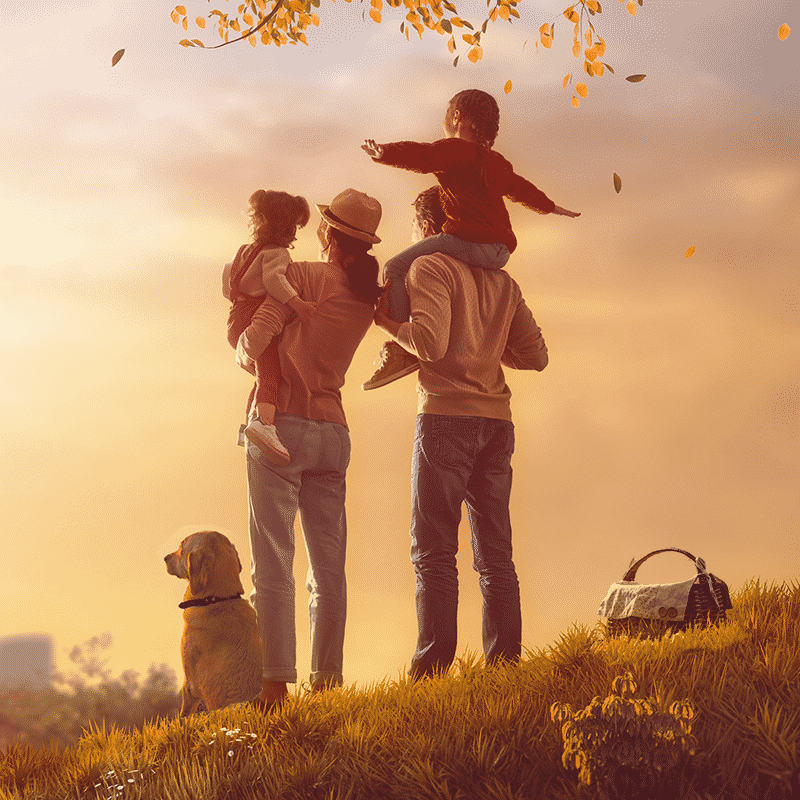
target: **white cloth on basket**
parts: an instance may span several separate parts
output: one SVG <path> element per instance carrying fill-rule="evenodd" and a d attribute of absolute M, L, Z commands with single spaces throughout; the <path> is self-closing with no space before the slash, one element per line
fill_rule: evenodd
<path fill-rule="evenodd" d="M 620 581 L 611 585 L 605 598 L 598 609 L 598 614 L 608 619 L 620 619 L 630 617 L 635 617 L 644 619 L 683 620 L 691 588 L 698 578 L 696 576 L 686 581 L 668 584 L 641 584 L 635 581 Z"/>

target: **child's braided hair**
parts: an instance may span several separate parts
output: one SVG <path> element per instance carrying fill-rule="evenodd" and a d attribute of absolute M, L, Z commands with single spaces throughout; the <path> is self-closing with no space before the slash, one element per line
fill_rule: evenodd
<path fill-rule="evenodd" d="M 499 107 L 494 97 L 484 91 L 475 89 L 461 91 L 450 100 L 452 112 L 459 111 L 462 119 L 470 128 L 474 138 L 479 146 L 476 161 L 485 184 L 489 187 L 489 176 L 486 169 L 486 156 L 493 145 L 499 129 Z"/>
<path fill-rule="evenodd" d="M 492 148 L 499 129 L 499 107 L 494 97 L 484 91 L 475 89 L 461 91 L 450 100 L 453 111 L 458 110 L 464 120 L 471 128 L 472 132 L 478 143 L 488 148 Z"/>

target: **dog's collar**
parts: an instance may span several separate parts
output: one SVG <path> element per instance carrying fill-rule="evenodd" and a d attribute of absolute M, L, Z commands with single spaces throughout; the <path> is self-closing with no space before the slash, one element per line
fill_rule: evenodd
<path fill-rule="evenodd" d="M 186 601 L 179 603 L 179 608 L 184 609 L 194 607 L 205 606 L 225 601 L 237 599 L 241 597 L 243 593 L 238 593 L 234 595 L 225 597 L 210 596 Z"/>

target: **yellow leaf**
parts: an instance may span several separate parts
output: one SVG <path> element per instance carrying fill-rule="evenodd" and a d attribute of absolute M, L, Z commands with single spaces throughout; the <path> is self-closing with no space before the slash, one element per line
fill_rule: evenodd
<path fill-rule="evenodd" d="M 549 25 L 545 23 L 541 26 L 540 27 L 539 31 L 541 35 L 545 35 L 549 34 L 550 29 Z"/>
<path fill-rule="evenodd" d="M 180 5 L 175 7 L 175 11 L 176 11 L 182 16 L 186 16 L 186 10 L 184 6 Z"/>
<path fill-rule="evenodd" d="M 600 8 L 599 3 L 595 0 L 587 0 L 586 4 L 589 9 L 595 12 L 598 12 Z"/>
<path fill-rule="evenodd" d="M 594 61 L 596 62 L 592 62 L 592 65 L 594 76 L 602 76 L 604 72 L 604 67 L 603 63 L 599 61 Z"/>
<path fill-rule="evenodd" d="M 580 102 L 578 98 L 579 97 L 573 96 L 571 100 L 571 103 L 573 107 L 578 108 L 580 103 Z"/>
<path fill-rule="evenodd" d="M 474 63 L 475 63 L 482 58 L 483 52 L 481 47 L 477 45 L 471 49 L 468 54 L 468 59 Z"/>
<path fill-rule="evenodd" d="M 635 16 L 637 11 L 637 6 L 635 0 L 629 0 L 626 7 L 630 15 Z"/>
<path fill-rule="evenodd" d="M 583 83 L 578 83 L 575 90 L 578 95 L 583 98 L 586 98 L 588 94 L 588 87 Z"/>
<path fill-rule="evenodd" d="M 198 16 L 195 21 L 197 26 L 198 27 L 202 29 L 206 28 L 206 22 L 204 18 L 200 16 Z"/>
<path fill-rule="evenodd" d="M 510 15 L 508 7 L 501 5 L 496 8 L 500 17 L 507 21 Z"/>
<path fill-rule="evenodd" d="M 254 20 L 252 16 L 248 14 L 244 14 L 243 17 L 244 22 L 249 26 L 251 26 L 252 25 Z"/>
<path fill-rule="evenodd" d="M 230 24 L 230 26 L 234 31 L 239 32 L 241 31 L 240 25 L 238 21 L 238 19 L 234 19 Z"/>
<path fill-rule="evenodd" d="M 188 30 L 188 26 L 187 19 L 185 16 L 182 21 L 182 25 L 184 29 L 184 30 Z"/>
<path fill-rule="evenodd" d="M 788 24 L 783 24 L 780 28 L 778 34 L 781 41 L 785 40 L 789 36 L 790 32 L 790 28 Z"/>
<path fill-rule="evenodd" d="M 564 77 L 562 87 L 565 90 L 571 77 L 571 73 Z"/>
<path fill-rule="evenodd" d="M 112 60 L 112 67 L 116 65 L 125 53 L 125 49 L 120 49 L 113 55 Z"/>
<path fill-rule="evenodd" d="M 451 34 L 451 36 L 447 43 L 450 54 L 454 52 L 456 48 L 454 38 Z"/>
<path fill-rule="evenodd" d="M 513 85 L 511 80 L 509 80 L 505 83 L 504 88 L 505 94 L 509 94 L 512 90 Z"/>
<path fill-rule="evenodd" d="M 376 22 L 379 23 L 381 22 L 381 13 L 375 8 L 371 8 L 369 16 Z"/>
<path fill-rule="evenodd" d="M 256 47 L 257 43 L 257 38 L 255 35 L 251 35 L 247 38 L 251 46 Z"/>
<path fill-rule="evenodd" d="M 616 192 L 619 193 L 622 187 L 622 182 L 620 176 L 616 173 L 614 173 L 613 176 L 614 187 Z"/>
<path fill-rule="evenodd" d="M 596 45 L 593 47 L 585 50 L 585 58 L 590 61 L 594 61 L 598 56 L 597 47 Z"/>
<path fill-rule="evenodd" d="M 178 14 L 177 10 L 173 10 L 173 12 L 171 12 L 170 16 L 172 20 L 177 25 L 180 19 L 180 15 Z"/>
<path fill-rule="evenodd" d="M 695 247 L 694 246 L 690 246 L 687 250 L 685 256 L 685 258 L 689 258 L 693 255 L 695 251 Z"/>
<path fill-rule="evenodd" d="M 579 57 L 581 51 L 581 47 L 579 43 L 577 41 L 572 48 L 572 52 L 574 57 Z"/>
<path fill-rule="evenodd" d="M 590 30 L 587 30 L 584 37 L 587 44 L 587 46 L 591 46 L 592 42 L 592 34 Z"/>

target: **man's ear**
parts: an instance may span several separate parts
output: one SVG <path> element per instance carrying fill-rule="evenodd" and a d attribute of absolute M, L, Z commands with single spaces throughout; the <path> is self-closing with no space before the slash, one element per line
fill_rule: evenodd
<path fill-rule="evenodd" d="M 426 219 L 422 221 L 421 230 L 424 237 L 428 237 L 434 234 L 432 223 Z"/>

